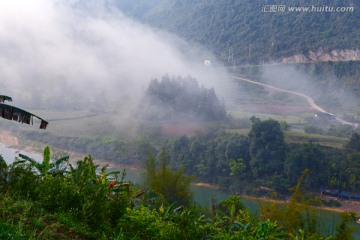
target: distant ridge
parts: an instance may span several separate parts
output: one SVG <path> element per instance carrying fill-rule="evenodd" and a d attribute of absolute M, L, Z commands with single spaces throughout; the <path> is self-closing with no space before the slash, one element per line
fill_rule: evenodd
<path fill-rule="evenodd" d="M 176 34 L 188 40 L 202 44 L 214 52 L 219 58 L 225 62 L 229 60 L 229 53 L 233 54 L 232 60 L 239 64 L 248 63 L 257 63 L 271 61 L 280 61 L 298 56 L 304 56 L 309 59 L 309 52 L 316 53 L 320 52 L 331 55 L 332 51 L 358 51 L 360 44 L 360 2 L 355 0 L 338 1 L 334 0 L 318 0 L 304 1 L 300 0 L 272 1 L 270 5 L 264 1 L 242 0 L 233 1 L 225 0 L 199 0 L 195 1 L 185 0 L 181 1 L 173 0 L 115 0 L 118 7 L 128 15 L 153 27 L 162 29 Z M 306 12 L 301 9 L 290 11 L 290 7 L 311 7 L 320 12 Z M 270 12 L 269 6 L 284 6 L 284 11 Z M 343 9 L 345 12 L 325 12 L 325 7 Z"/>

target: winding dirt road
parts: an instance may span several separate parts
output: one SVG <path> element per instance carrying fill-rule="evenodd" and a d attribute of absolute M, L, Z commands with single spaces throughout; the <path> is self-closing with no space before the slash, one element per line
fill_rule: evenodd
<path fill-rule="evenodd" d="M 305 99 L 312 108 L 317 111 L 324 113 L 328 113 L 328 112 L 324 110 L 324 109 L 317 105 L 311 97 L 301 93 L 284 89 L 283 89 L 266 84 L 261 83 L 248 79 L 235 76 L 231 76 L 232 78 L 243 81 L 258 85 L 271 89 L 275 90 L 292 94 L 299 96 Z M 358 124 L 351 123 L 339 117 L 335 116 L 335 117 L 340 123 L 345 124 L 351 125 L 355 127 L 357 127 Z"/>
<path fill-rule="evenodd" d="M 269 85 L 257 82 L 252 80 L 234 76 L 230 76 L 233 78 L 239 80 L 248 82 L 254 84 L 262 86 L 279 91 L 288 93 L 296 95 L 301 97 L 305 99 L 309 104 L 312 108 L 320 112 L 326 112 L 324 109 L 317 105 L 311 97 L 304 94 L 293 91 L 283 89 L 271 86 L 272 85 Z"/>

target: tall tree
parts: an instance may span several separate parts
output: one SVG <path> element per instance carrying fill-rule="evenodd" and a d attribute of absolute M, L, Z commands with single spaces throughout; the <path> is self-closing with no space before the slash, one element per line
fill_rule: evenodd
<path fill-rule="evenodd" d="M 283 171 L 283 167 L 285 156 L 286 150 L 286 146 L 283 133 L 281 130 L 280 124 L 276 121 L 271 119 L 263 121 L 255 117 L 251 118 L 252 123 L 252 127 L 249 133 L 250 147 L 250 154 L 251 158 L 250 163 L 254 177 L 272 176 L 277 173 L 281 173 Z"/>
<path fill-rule="evenodd" d="M 351 152 L 360 152 L 360 134 L 356 133 L 353 133 L 349 141 L 345 146 L 346 149 Z"/>
<path fill-rule="evenodd" d="M 147 160 L 147 175 L 145 180 L 147 181 L 145 184 L 158 193 L 162 197 L 162 202 L 167 204 L 186 205 L 190 203 L 193 194 L 190 189 L 190 184 L 194 178 L 184 175 L 184 168 L 183 168 L 176 172 L 171 169 L 167 167 L 167 157 L 166 152 L 164 149 L 160 154 L 160 166 L 157 170 L 155 167 L 155 161 L 154 156 L 150 155 Z"/>
<path fill-rule="evenodd" d="M 348 154 L 347 158 L 345 160 L 344 168 L 345 178 L 348 186 L 347 189 L 350 190 L 357 192 L 360 191 L 360 153 L 356 152 L 357 153 Z"/>
<path fill-rule="evenodd" d="M 303 143 L 298 149 L 294 146 L 288 155 L 285 162 L 284 171 L 290 184 L 295 184 L 297 180 L 305 169 L 308 169 L 309 173 L 304 181 L 304 185 L 311 188 L 318 187 L 322 185 L 326 184 L 326 171 L 323 171 L 329 166 L 325 166 L 326 164 L 324 160 L 325 156 L 321 148 L 313 143 Z"/>

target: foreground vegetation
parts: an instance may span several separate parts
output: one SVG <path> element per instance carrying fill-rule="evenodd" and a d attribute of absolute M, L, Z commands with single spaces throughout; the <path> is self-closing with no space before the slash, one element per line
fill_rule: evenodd
<path fill-rule="evenodd" d="M 39 163 L 21 154 L 13 164 L 9 165 L 0 157 L 0 239 L 328 239 L 351 239 L 352 230 L 349 224 L 355 215 L 349 213 L 345 214 L 337 229 L 336 235 L 324 237 L 317 232 L 315 218 L 308 214 L 303 216 L 301 212 L 310 210 L 302 199 L 300 188 L 301 178 L 298 184 L 289 207 L 285 209 L 275 208 L 265 210 L 259 217 L 252 216 L 236 195 L 217 204 L 213 201 L 210 210 L 201 209 L 192 201 L 189 186 L 191 179 L 181 172 L 175 172 L 167 167 L 165 150 L 161 154 L 159 167 L 155 167 L 157 161 L 150 155 L 148 159 L 148 165 L 143 188 L 124 181 L 125 171 L 108 172 L 106 165 L 99 170 L 90 155 L 81 160 L 74 166 L 68 162 L 67 156 L 51 161 L 49 147 L 45 147 L 43 163 Z M 292 218 L 277 218 L 276 216 L 291 214 Z"/>

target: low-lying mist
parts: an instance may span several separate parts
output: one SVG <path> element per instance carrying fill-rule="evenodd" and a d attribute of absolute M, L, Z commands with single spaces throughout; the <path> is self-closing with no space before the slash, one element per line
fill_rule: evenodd
<path fill-rule="evenodd" d="M 262 70 L 261 81 L 278 87 L 284 89 L 296 91 L 310 96 L 314 99 L 316 103 L 329 112 L 333 112 L 337 114 L 356 112 L 360 103 L 358 97 L 349 89 L 350 83 L 342 82 L 340 80 L 334 73 L 334 69 L 327 63 L 315 63 L 317 64 L 297 65 L 276 65 L 265 67 Z"/>
<path fill-rule="evenodd" d="M 57 110 L 96 109 L 101 111 L 123 109 L 132 109 L 138 102 L 148 85 L 151 79 L 160 78 L 166 74 L 173 76 L 191 76 L 197 79 L 201 85 L 217 88 L 225 85 L 223 81 L 217 81 L 226 77 L 225 72 L 221 70 L 210 69 L 203 66 L 203 59 L 213 59 L 212 54 L 198 46 L 187 43 L 181 39 L 170 34 L 159 31 L 131 20 L 110 4 L 105 1 L 59 0 L 5 0 L 0 2 L 0 74 L 1 80 L 0 85 L 1 93 L 12 96 L 14 100 L 13 104 L 20 107 Z"/>
<path fill-rule="evenodd" d="M 165 76 L 174 77 L 195 78 L 200 85 L 208 89 L 214 88 L 220 102 L 225 104 L 226 109 L 234 112 L 238 111 L 239 105 L 249 103 L 256 116 L 256 102 L 268 104 L 267 91 L 232 80 L 228 76 L 224 68 L 204 67 L 204 59 L 215 60 L 214 56 L 203 47 L 193 43 L 189 43 L 178 37 L 134 21 L 127 17 L 108 1 L 82 0 L 5 0 L 0 2 L 0 85 L 1 93 L 10 96 L 14 99 L 13 104 L 20 108 L 57 111 L 58 110 L 84 110 L 88 111 L 116 113 L 118 117 L 113 124 L 122 125 L 123 115 L 130 115 L 137 111 L 139 103 L 143 99 L 151 79 L 161 79 Z M 350 106 L 354 101 L 347 92 L 342 92 L 327 84 L 336 82 L 317 76 L 303 68 L 292 66 L 275 65 L 250 71 L 259 71 L 254 79 L 286 89 L 298 91 L 312 96 L 322 107 L 326 102 L 332 108 L 324 108 L 331 112 L 336 107 Z M 61 125 L 53 120 L 49 127 L 56 125 L 59 130 Z M 49 120 L 60 118 L 51 116 Z M 126 123 L 124 128 L 129 128 Z M 73 116 L 65 116 L 69 119 Z"/>

